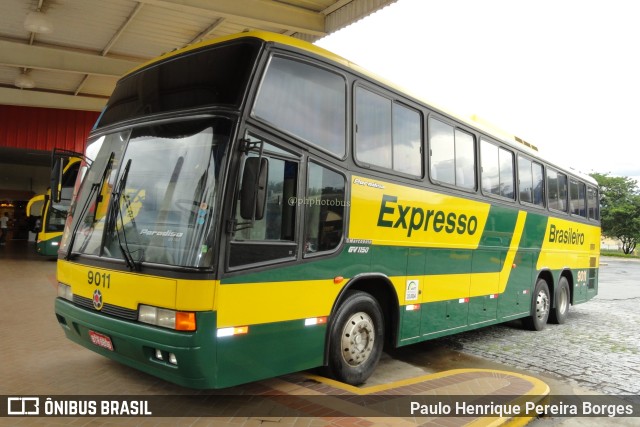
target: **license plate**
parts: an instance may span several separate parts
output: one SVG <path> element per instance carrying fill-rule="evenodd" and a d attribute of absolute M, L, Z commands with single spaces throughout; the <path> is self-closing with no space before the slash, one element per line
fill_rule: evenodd
<path fill-rule="evenodd" d="M 92 343 L 97 346 L 113 351 L 114 350 L 113 345 L 111 340 L 108 336 L 96 332 L 89 329 L 89 335 Z"/>

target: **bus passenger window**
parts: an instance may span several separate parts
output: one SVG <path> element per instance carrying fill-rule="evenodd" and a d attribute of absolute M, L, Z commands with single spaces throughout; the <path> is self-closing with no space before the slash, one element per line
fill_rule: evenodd
<path fill-rule="evenodd" d="M 252 114 L 257 117 L 266 121 L 278 128 L 323 149 L 339 158 L 344 157 L 346 148 L 346 83 L 342 76 L 318 67 L 302 62 L 273 56 L 270 62 L 255 103 Z"/>
<path fill-rule="evenodd" d="M 500 188 L 499 195 L 513 200 L 515 196 L 514 190 L 515 186 L 514 181 L 514 154 L 507 150 L 500 148 L 499 151 L 499 160 Z"/>
<path fill-rule="evenodd" d="M 549 193 L 548 198 L 549 208 L 567 213 L 567 195 L 568 191 L 567 186 L 567 177 L 565 174 L 559 173 L 553 170 L 548 170 L 547 176 L 548 190 Z"/>
<path fill-rule="evenodd" d="M 422 160 L 421 116 L 419 112 L 363 88 L 356 88 L 356 160 L 371 165 L 393 170 L 415 176 L 423 176 Z"/>
<path fill-rule="evenodd" d="M 586 205 L 586 188 L 585 184 L 572 179 L 570 181 L 570 212 L 574 215 L 581 216 L 587 218 Z"/>
<path fill-rule="evenodd" d="M 592 187 L 587 187 L 587 198 L 588 214 L 588 218 L 594 220 L 599 220 L 599 206 L 598 193 L 596 189 Z"/>
<path fill-rule="evenodd" d="M 356 157 L 358 161 L 377 166 L 389 169 L 393 167 L 392 158 L 392 136 L 391 113 L 392 102 L 387 98 L 381 96 L 362 88 L 357 88 L 356 93 Z"/>
<path fill-rule="evenodd" d="M 514 199 L 513 190 L 514 186 L 513 167 L 513 154 L 506 150 L 484 140 L 481 140 L 481 153 L 482 189 L 484 193 L 507 198 Z"/>
<path fill-rule="evenodd" d="M 332 250 L 339 246 L 343 236 L 344 213 L 345 207 L 345 177 L 340 174 L 310 161 L 308 171 L 308 187 L 304 205 L 306 210 L 305 217 L 305 254 L 309 254 Z"/>
<path fill-rule="evenodd" d="M 543 168 L 541 164 L 533 162 L 532 164 L 533 200 L 533 204 L 540 206 L 544 206 L 544 191 Z"/>
<path fill-rule="evenodd" d="M 534 204 L 540 206 L 544 206 L 543 191 L 543 169 L 541 164 L 532 161 L 522 156 L 518 156 L 518 165 L 519 187 L 520 201 L 525 203 Z"/>
<path fill-rule="evenodd" d="M 392 111 L 393 143 L 393 169 L 402 172 L 412 175 L 421 177 L 423 175 L 422 160 L 422 148 L 421 125 L 422 119 L 420 113 L 394 102 Z"/>
<path fill-rule="evenodd" d="M 466 189 L 476 189 L 475 159 L 475 139 L 473 135 L 455 128 L 436 119 L 429 118 L 430 167 L 431 178 L 436 181 Z"/>

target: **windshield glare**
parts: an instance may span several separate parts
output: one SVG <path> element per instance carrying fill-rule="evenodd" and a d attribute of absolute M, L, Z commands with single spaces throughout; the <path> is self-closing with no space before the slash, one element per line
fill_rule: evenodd
<path fill-rule="evenodd" d="M 215 221 L 215 207 L 222 162 L 230 137 L 231 123 L 228 119 L 219 118 L 147 126 L 108 135 L 91 142 L 87 148 L 88 158 L 93 154 L 95 158 L 81 185 L 77 200 L 72 209 L 72 222 L 62 244 L 62 250 L 68 252 L 71 239 L 67 236 L 75 231 L 71 252 L 111 258 L 130 259 L 135 263 L 143 262 L 188 267 L 211 267 L 213 260 L 212 232 Z"/>

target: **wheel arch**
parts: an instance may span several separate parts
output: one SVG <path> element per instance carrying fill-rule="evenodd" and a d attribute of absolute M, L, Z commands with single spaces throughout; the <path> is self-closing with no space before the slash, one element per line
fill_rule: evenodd
<path fill-rule="evenodd" d="M 555 286 L 555 281 L 554 281 L 552 272 L 548 269 L 544 269 L 539 272 L 537 277 L 534 283 L 534 287 L 538 280 L 542 279 L 545 280 L 549 289 L 550 295 L 552 299 L 552 305 L 554 304 Z"/>
<path fill-rule="evenodd" d="M 397 327 L 399 320 L 399 302 L 396 290 L 388 276 L 380 273 L 365 273 L 353 277 L 341 290 L 333 304 L 327 324 L 327 330 L 325 337 L 324 364 L 328 363 L 328 358 L 330 347 L 330 334 L 336 311 L 344 301 L 350 291 L 361 291 L 370 294 L 379 304 L 384 317 L 384 342 L 385 346 L 390 345 L 395 346 L 397 334 Z"/>

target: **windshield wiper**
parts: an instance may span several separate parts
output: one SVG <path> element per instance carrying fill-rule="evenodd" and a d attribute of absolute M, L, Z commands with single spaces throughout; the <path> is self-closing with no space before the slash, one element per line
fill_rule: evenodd
<path fill-rule="evenodd" d="M 79 216 L 77 216 L 77 220 L 75 225 L 72 230 L 67 252 L 65 256 L 65 260 L 69 260 L 72 254 L 73 247 L 76 237 L 77 232 L 81 223 L 84 219 L 84 216 L 92 199 L 94 192 L 98 191 L 102 187 L 111 166 L 116 153 L 112 152 L 111 153 L 102 174 L 100 181 L 97 183 L 92 184 L 88 195 L 82 208 Z M 102 196 L 98 193 L 96 197 L 96 201 L 94 209 L 94 217 L 92 222 L 95 223 L 95 215 L 96 215 L 98 206 Z"/>
<path fill-rule="evenodd" d="M 125 224 L 121 209 L 121 197 L 122 199 L 132 161 L 130 158 L 126 164 L 121 177 L 114 189 L 112 196 L 112 204 L 107 229 L 110 230 L 112 226 L 118 242 L 118 244 L 124 259 L 128 267 L 131 271 L 138 270 L 138 266 L 134 260 L 128 245 L 126 238 L 126 233 L 124 229 Z M 118 214 L 120 217 L 123 235 L 121 240 L 117 225 Z M 133 223 L 133 218 L 130 219 Z"/>

